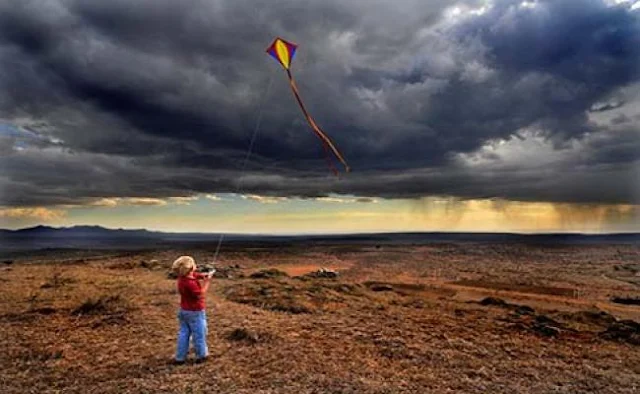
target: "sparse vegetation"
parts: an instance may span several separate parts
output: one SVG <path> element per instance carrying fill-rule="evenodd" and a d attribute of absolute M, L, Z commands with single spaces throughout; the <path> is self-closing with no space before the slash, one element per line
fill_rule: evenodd
<path fill-rule="evenodd" d="M 53 289 L 55 290 L 63 286 L 75 283 L 77 281 L 72 278 L 64 276 L 61 271 L 55 270 L 50 278 L 39 287 L 42 289 Z"/>
<path fill-rule="evenodd" d="M 257 331 L 253 329 L 247 328 L 236 328 L 230 332 L 226 335 L 226 339 L 230 341 L 236 342 L 240 342 L 248 344 L 253 345 L 260 343 L 264 343 L 272 340 L 273 336 L 267 333 Z"/>
<path fill-rule="evenodd" d="M 275 269 L 268 269 L 262 270 L 255 272 L 250 275 L 250 278 L 257 279 L 263 279 L 274 278 L 287 277 L 288 275 L 287 273 L 274 268 Z"/>
<path fill-rule="evenodd" d="M 5 281 L 0 289 L 0 379 L 3 393 L 44 392 L 120 392 L 305 393 L 332 392 L 359 393 L 430 393 L 453 392 L 529 393 L 634 393 L 640 380 L 640 309 L 636 305 L 613 302 L 613 293 L 631 299 L 640 297 L 640 287 L 618 279 L 630 279 L 631 270 L 612 267 L 636 265 L 638 246 L 604 247 L 537 247 L 517 245 L 446 245 L 407 247 L 326 246 L 303 249 L 236 249 L 227 253 L 221 267 L 232 267 L 230 274 L 214 279 L 208 296 L 209 340 L 212 364 L 173 366 L 170 362 L 175 349 L 177 294 L 174 281 L 166 280 L 166 265 L 157 269 L 143 266 L 141 261 L 171 261 L 172 257 L 188 253 L 207 262 L 216 248 L 191 251 L 160 251 L 155 255 L 112 255 L 75 264 L 57 263 L 52 255 L 45 265 L 14 264 L 2 274 Z M 329 260 L 340 274 L 329 279 L 306 274 L 318 271 Z"/>
<path fill-rule="evenodd" d="M 88 315 L 104 315 L 123 314 L 128 312 L 132 309 L 126 301 L 118 294 L 114 295 L 104 295 L 97 298 L 89 298 L 72 311 L 72 314 L 81 316 Z"/>
<path fill-rule="evenodd" d="M 640 307 L 640 297 L 612 297 L 612 302 L 620 304 L 629 305 L 639 305 Z"/>

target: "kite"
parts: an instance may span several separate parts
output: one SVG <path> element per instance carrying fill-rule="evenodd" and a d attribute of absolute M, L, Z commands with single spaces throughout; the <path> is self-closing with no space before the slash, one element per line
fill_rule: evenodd
<path fill-rule="evenodd" d="M 314 132 L 322 141 L 328 163 L 335 175 L 339 175 L 337 171 L 330 159 L 329 154 L 329 150 L 333 153 L 340 162 L 344 165 L 346 172 L 351 171 L 349 167 L 341 154 L 329 138 L 313 119 L 302 102 L 298 89 L 290 69 L 291 63 L 296 52 L 297 45 L 277 37 L 266 51 L 268 53 L 283 66 L 286 71 L 292 91 L 307 121 Z"/>

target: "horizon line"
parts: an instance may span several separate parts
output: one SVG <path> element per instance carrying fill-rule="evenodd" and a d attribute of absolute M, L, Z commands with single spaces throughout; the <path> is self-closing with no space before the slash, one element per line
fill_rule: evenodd
<path fill-rule="evenodd" d="M 58 226 L 38 225 L 15 229 L 0 228 L 0 231 L 16 232 L 39 228 L 49 228 L 55 230 L 71 229 L 81 227 L 86 227 L 97 228 L 112 231 L 144 231 L 152 233 L 171 234 L 219 235 L 272 237 L 285 236 L 342 236 L 375 235 L 410 234 L 466 234 L 489 235 L 511 235 L 526 236 L 559 235 L 608 236 L 617 235 L 640 235 L 639 231 L 597 232 L 563 231 L 537 232 L 497 231 L 460 231 L 453 230 L 447 231 L 441 230 L 427 231 L 429 230 L 419 231 L 385 231 L 341 232 L 298 233 L 280 233 L 228 232 L 222 231 L 212 232 L 190 231 L 172 231 L 154 230 L 146 228 L 113 228 L 100 225 L 95 225 L 83 224 L 68 226 Z"/>

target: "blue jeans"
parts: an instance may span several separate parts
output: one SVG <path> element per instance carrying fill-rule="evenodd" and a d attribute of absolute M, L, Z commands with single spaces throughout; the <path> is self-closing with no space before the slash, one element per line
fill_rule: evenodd
<path fill-rule="evenodd" d="M 204 310 L 200 311 L 189 311 L 181 309 L 178 312 L 179 330 L 177 340 L 176 361 L 183 361 L 187 358 L 189 347 L 190 338 L 193 337 L 193 346 L 198 359 L 208 356 L 208 350 L 206 342 L 207 332 L 207 325 L 206 314 Z"/>

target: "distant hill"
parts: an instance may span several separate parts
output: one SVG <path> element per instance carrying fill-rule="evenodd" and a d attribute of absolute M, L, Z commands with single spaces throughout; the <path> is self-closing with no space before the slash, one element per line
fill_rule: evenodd
<path fill-rule="evenodd" d="M 220 235 L 215 233 L 172 233 L 152 231 L 144 229 L 110 229 L 98 226 L 48 227 L 43 225 L 16 230 L 0 230 L 0 251 L 12 251 L 33 250 L 53 248 L 58 249 L 72 248 L 77 249 L 133 249 L 151 248 L 183 243 L 202 243 L 217 242 Z M 224 242 L 249 241 L 254 242 L 283 243 L 307 242 L 341 244 L 416 244 L 470 242 L 560 244 L 640 244 L 640 233 L 628 233 L 595 235 L 558 233 L 554 234 L 473 233 L 453 233 L 441 232 L 417 233 L 387 233 L 365 234 L 328 235 L 272 236 L 260 234 L 251 235 L 237 234 L 225 234 Z"/>
<path fill-rule="evenodd" d="M 152 245 L 154 241 L 162 238 L 160 234 L 141 229 L 132 230 L 116 229 L 109 229 L 98 226 L 79 226 L 55 228 L 43 225 L 16 230 L 0 230 L 0 250 L 33 250 L 51 248 L 108 248 L 122 246 L 126 248 L 137 246 Z"/>
<path fill-rule="evenodd" d="M 132 249 L 155 248 L 173 243 L 196 242 L 213 242 L 218 240 L 220 234 L 208 233 L 170 233 L 151 231 L 144 229 L 111 229 L 99 226 L 52 227 L 40 225 L 38 226 L 14 230 L 0 229 L 0 251 L 26 251 L 44 249 Z M 228 235 L 224 238 L 230 241 L 240 239 L 253 240 L 253 236 L 240 236 Z"/>
<path fill-rule="evenodd" d="M 41 236 L 96 236 L 96 237 L 103 236 L 150 236 L 157 234 L 144 229 L 129 230 L 121 229 L 110 229 L 99 226 L 79 226 L 55 228 L 47 226 L 41 225 L 12 231 L 10 230 L 4 230 L 6 234 L 22 235 Z"/>

